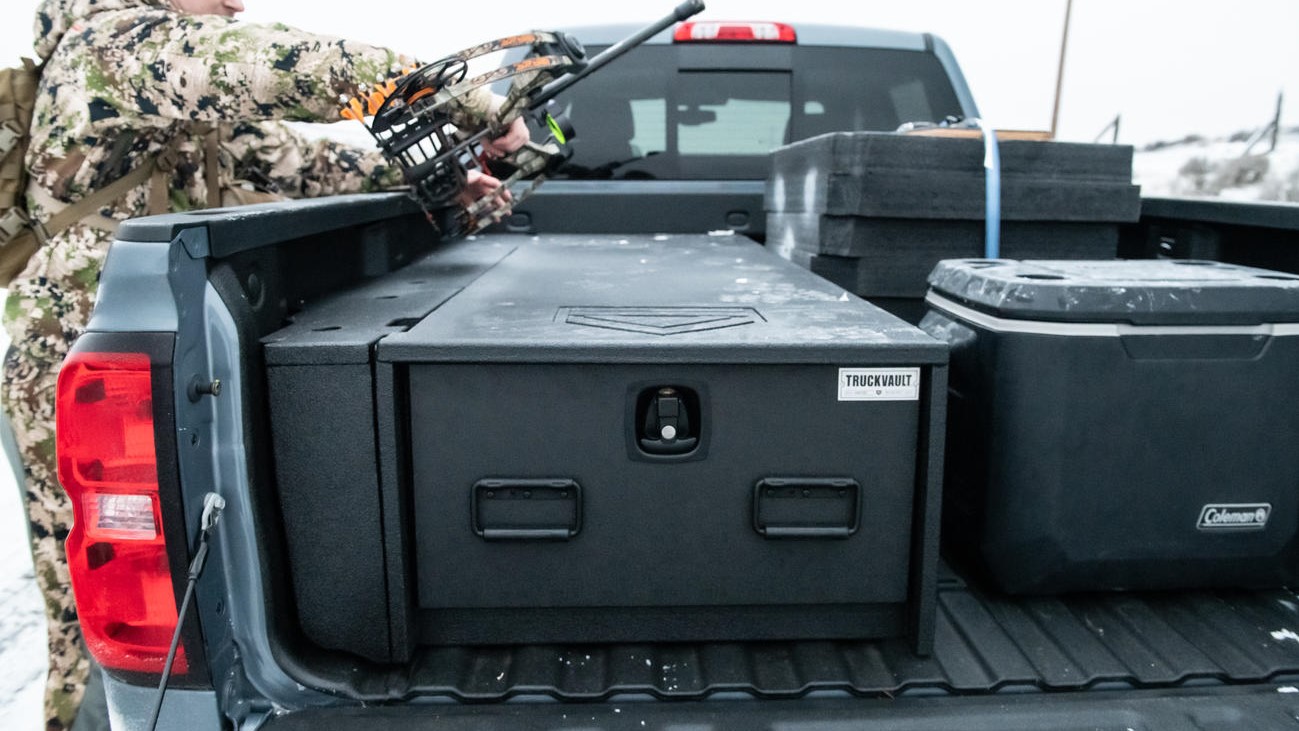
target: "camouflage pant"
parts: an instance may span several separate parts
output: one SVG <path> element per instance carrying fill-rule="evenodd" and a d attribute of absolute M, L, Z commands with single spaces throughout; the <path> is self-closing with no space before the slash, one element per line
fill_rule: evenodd
<path fill-rule="evenodd" d="M 54 432 L 54 405 L 58 370 L 74 339 L 83 331 L 93 302 L 95 281 L 109 237 L 97 230 L 76 226 L 35 254 L 22 275 L 11 283 L 3 317 L 12 343 L 4 362 L 3 404 L 12 424 L 24 467 L 25 504 L 29 519 L 36 580 L 44 598 L 48 624 L 49 670 L 45 694 L 46 729 L 70 728 L 80 706 L 90 666 L 82 641 L 63 545 L 72 523 L 72 505 L 57 480 Z"/>

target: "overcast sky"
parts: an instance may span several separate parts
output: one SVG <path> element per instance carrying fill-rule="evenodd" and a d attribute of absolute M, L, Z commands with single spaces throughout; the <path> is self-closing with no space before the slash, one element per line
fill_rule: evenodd
<path fill-rule="evenodd" d="M 1059 135 L 1063 139 L 1092 140 L 1116 114 L 1123 114 L 1121 141 L 1137 144 L 1194 133 L 1216 135 L 1260 126 L 1272 117 L 1278 92 L 1284 90 L 1289 101 L 1282 123 L 1299 126 L 1299 0 L 1075 0 L 1066 64 Z M 818 0 L 708 0 L 703 18 L 835 23 L 931 32 L 945 39 L 956 53 L 984 116 L 1000 128 L 1049 129 L 1066 0 L 927 0 L 923 2 Z M 649 22 L 670 11 L 677 0 L 632 3 L 530 0 L 461 1 L 417 3 L 406 0 L 245 0 L 247 22 L 281 21 L 307 30 L 382 44 L 427 59 L 485 40 L 522 31 L 621 21 Z M 0 61 L 11 63 L 31 47 L 31 19 L 37 0 L 0 0 Z"/>

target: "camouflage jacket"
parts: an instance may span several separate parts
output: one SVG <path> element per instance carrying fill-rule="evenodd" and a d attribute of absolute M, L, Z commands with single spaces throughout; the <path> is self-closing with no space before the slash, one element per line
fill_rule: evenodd
<path fill-rule="evenodd" d="M 169 191 L 172 211 L 202 207 L 208 199 L 200 125 L 220 124 L 220 178 L 223 188 L 242 180 L 291 198 L 365 191 L 401 183 L 400 171 L 387 165 L 378 151 L 363 151 L 330 141 L 307 141 L 280 120 L 337 122 L 341 103 L 371 83 L 392 78 L 411 60 L 384 48 L 308 33 L 285 26 L 250 24 L 219 16 L 184 15 L 174 10 L 168 0 L 43 0 L 36 15 L 36 54 L 44 63 L 27 161 L 30 174 L 28 208 L 38 221 L 151 161 L 165 148 L 178 158 Z M 110 232 L 90 224 L 74 226 L 41 249 L 11 285 L 4 320 L 17 347 L 23 338 L 44 338 L 44 349 L 71 341 L 85 326 Z M 100 213 L 118 221 L 147 213 L 150 185 L 143 184 Z"/>
<path fill-rule="evenodd" d="M 361 191 L 399 182 L 399 175 L 375 152 L 364 152 L 329 141 L 309 142 L 275 120 L 337 121 L 340 100 L 352 96 L 362 85 L 392 77 L 410 61 L 391 51 L 355 42 L 309 34 L 281 25 L 253 25 L 218 16 L 186 16 L 173 10 L 168 0 L 46 0 L 38 7 L 36 52 L 45 63 L 27 162 L 32 178 L 28 205 L 38 219 L 122 176 L 172 143 L 180 157 L 171 187 L 173 210 L 201 207 L 207 199 L 201 141 L 194 135 L 195 123 L 225 123 L 220 155 L 223 183 L 231 179 L 249 180 L 292 197 Z M 112 218 L 143 214 L 148 186 L 143 186 L 112 209 Z"/>

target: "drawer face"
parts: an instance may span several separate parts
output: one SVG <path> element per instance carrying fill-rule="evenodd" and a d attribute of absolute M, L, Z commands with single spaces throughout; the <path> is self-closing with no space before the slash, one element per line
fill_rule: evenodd
<path fill-rule="evenodd" d="M 917 458 L 920 400 L 841 400 L 835 366 L 751 365 L 412 364 L 408 367 L 411 482 L 418 601 L 420 608 L 639 607 L 897 603 L 906 602 Z M 696 440 L 687 452 L 673 454 L 655 421 L 646 444 L 646 397 L 665 388 L 690 396 L 660 408 L 663 420 L 688 411 L 685 421 L 672 421 L 671 436 Z"/>

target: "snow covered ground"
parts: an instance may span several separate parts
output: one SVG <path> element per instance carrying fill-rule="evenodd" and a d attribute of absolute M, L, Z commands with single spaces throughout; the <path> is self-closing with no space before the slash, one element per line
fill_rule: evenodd
<path fill-rule="evenodd" d="M 1146 196 L 1209 196 L 1235 200 L 1259 200 L 1299 202 L 1299 128 L 1290 128 L 1279 137 L 1276 149 L 1266 154 L 1267 142 L 1257 144 L 1251 154 L 1246 154 L 1247 144 L 1242 133 L 1227 139 L 1208 140 L 1194 139 L 1136 152 L 1134 156 L 1134 181 L 1142 186 L 1142 194 Z"/>
<path fill-rule="evenodd" d="M 45 649 L 45 624 L 41 600 L 34 581 L 33 567 L 27 541 L 26 517 L 12 470 L 0 464 L 0 729 L 20 731 L 43 728 L 42 713 L 43 680 L 46 672 Z M 0 333 L 0 354 L 8 349 L 8 338 Z"/>
<path fill-rule="evenodd" d="M 45 633 L 41 600 L 35 587 L 32 565 L 27 546 L 25 517 L 11 470 L 0 468 L 0 729 L 36 729 L 41 727 L 41 705 L 45 660 Z M 1268 155 L 1242 158 L 1244 141 L 1216 140 L 1194 140 L 1162 146 L 1158 149 L 1137 152 L 1134 156 L 1134 181 L 1142 186 L 1143 196 L 1212 195 L 1239 200 L 1286 200 L 1299 202 L 1299 127 L 1283 134 L 1276 150 Z M 368 134 L 358 124 L 335 125 L 329 135 L 357 144 L 369 144 Z M 0 333 L 0 354 L 8 347 L 8 340 Z"/>

